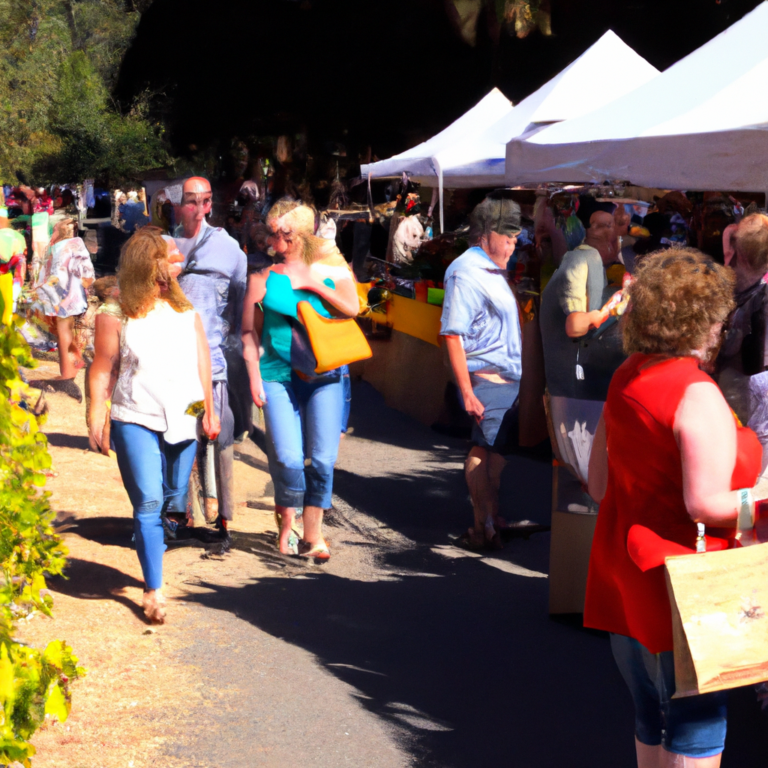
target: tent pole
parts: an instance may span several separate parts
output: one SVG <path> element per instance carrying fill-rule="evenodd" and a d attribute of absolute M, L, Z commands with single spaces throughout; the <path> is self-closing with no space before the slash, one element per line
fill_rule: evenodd
<path fill-rule="evenodd" d="M 442 168 L 437 158 L 433 156 L 432 162 L 437 172 L 438 178 L 438 183 L 440 222 L 440 234 L 444 234 L 444 222 L 443 185 L 444 181 Z"/>

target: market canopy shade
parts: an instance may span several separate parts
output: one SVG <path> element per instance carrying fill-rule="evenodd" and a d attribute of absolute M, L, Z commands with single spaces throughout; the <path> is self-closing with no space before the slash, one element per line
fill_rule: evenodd
<path fill-rule="evenodd" d="M 385 177 L 400 176 L 404 171 L 416 179 L 437 176 L 435 160 L 441 153 L 460 142 L 472 141 L 490 125 L 494 123 L 503 115 L 512 110 L 512 103 L 495 87 L 477 104 L 453 123 L 430 139 L 392 158 L 361 166 L 361 176 Z"/>
<path fill-rule="evenodd" d="M 361 166 L 362 176 L 385 177 L 408 173 L 414 180 L 428 183 L 442 176 L 442 188 L 497 186 L 505 184 L 505 155 L 507 142 L 537 125 L 551 123 L 580 115 L 636 88 L 659 74 L 657 70 L 625 44 L 615 33 L 609 31 L 561 72 L 514 107 L 496 88 L 472 109 L 432 139 L 389 159 Z M 596 82 L 599 73 L 599 86 L 588 90 L 585 85 Z"/>
<path fill-rule="evenodd" d="M 511 139 L 538 127 L 583 115 L 631 91 L 658 76 L 660 72 L 623 42 L 614 32 L 609 30 L 577 59 L 543 86 L 520 102 L 511 110 L 472 141 L 460 141 L 436 157 L 442 171 L 445 186 L 451 188 L 462 187 L 501 186 L 505 184 L 505 168 L 506 146 Z"/>
<path fill-rule="evenodd" d="M 510 184 L 545 182 L 601 182 L 607 180 L 626 180 L 641 186 L 694 190 L 731 189 L 745 191 L 768 191 L 768 38 L 768 2 L 764 2 L 744 18 L 649 82 L 591 113 L 534 131 L 509 142 L 506 157 L 506 181 Z"/>

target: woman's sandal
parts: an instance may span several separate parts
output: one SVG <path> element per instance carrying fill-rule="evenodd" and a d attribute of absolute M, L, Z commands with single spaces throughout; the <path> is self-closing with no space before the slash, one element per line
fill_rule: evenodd
<path fill-rule="evenodd" d="M 328 547 L 324 540 L 313 545 L 303 540 L 299 540 L 298 552 L 299 556 L 314 559 L 316 563 L 323 563 L 328 561 L 331 555 Z"/>
<path fill-rule="evenodd" d="M 164 624 L 166 615 L 165 604 L 165 598 L 158 589 L 151 592 L 145 591 L 143 597 L 142 605 L 145 616 L 152 624 Z"/>

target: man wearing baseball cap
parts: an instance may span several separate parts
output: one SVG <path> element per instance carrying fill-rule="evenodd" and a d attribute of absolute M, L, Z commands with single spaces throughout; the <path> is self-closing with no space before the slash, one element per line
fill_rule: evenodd
<path fill-rule="evenodd" d="M 507 279 L 507 264 L 515 249 L 517 236 L 521 231 L 521 209 L 503 190 L 490 195 L 473 210 L 470 219 L 470 240 L 474 245 L 449 265 L 445 277 L 445 293 L 441 326 L 453 372 L 467 412 L 474 420 L 472 435 L 473 446 L 465 462 L 465 472 L 474 510 L 474 525 L 457 542 L 470 549 L 501 548 L 498 529 L 506 524 L 499 516 L 499 491 L 501 475 L 506 462 L 498 448 L 506 443 L 504 416 L 513 406 L 518 397 L 522 372 L 522 342 L 517 303 Z"/>

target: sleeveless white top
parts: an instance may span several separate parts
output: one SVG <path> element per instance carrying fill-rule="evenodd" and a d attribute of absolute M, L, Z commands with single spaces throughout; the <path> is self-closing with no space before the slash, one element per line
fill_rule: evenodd
<path fill-rule="evenodd" d="M 166 301 L 158 301 L 153 309 L 141 318 L 122 318 L 119 376 L 113 393 L 111 415 L 113 419 L 143 426 L 153 431 L 163 433 L 166 442 L 173 444 L 196 438 L 197 419 L 185 413 L 189 406 L 204 399 L 203 387 L 199 375 L 195 320 L 197 313 L 193 310 L 177 313 Z"/>

